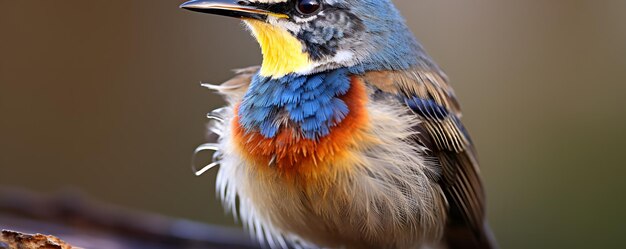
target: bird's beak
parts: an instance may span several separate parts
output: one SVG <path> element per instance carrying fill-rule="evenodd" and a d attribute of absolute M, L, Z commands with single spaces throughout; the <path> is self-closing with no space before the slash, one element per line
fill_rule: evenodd
<path fill-rule="evenodd" d="M 269 16 L 273 16 L 279 18 L 288 18 L 288 15 L 273 12 L 265 10 L 246 4 L 249 1 L 233 0 L 192 0 L 182 4 L 180 8 L 198 12 L 214 14 L 239 18 L 250 18 L 264 20 Z"/>

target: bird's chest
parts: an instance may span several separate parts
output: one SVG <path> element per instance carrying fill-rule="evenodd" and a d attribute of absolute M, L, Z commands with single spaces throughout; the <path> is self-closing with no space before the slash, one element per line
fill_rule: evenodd
<path fill-rule="evenodd" d="M 281 80 L 255 79 L 249 91 L 235 110 L 235 116 L 231 123 L 232 140 L 239 153 L 249 165 L 259 171 L 276 173 L 282 176 L 303 179 L 318 178 L 320 174 L 328 173 L 330 165 L 345 165 L 354 160 L 350 153 L 356 148 L 364 145 L 369 121 L 366 106 L 368 99 L 365 87 L 359 78 L 349 76 L 344 70 L 305 77 L 293 77 Z"/>
<path fill-rule="evenodd" d="M 436 238 L 445 222 L 445 215 L 437 213 L 446 207 L 436 183 L 425 174 L 433 171 L 434 165 L 425 160 L 421 152 L 422 148 L 411 142 L 410 137 L 414 135 L 411 127 L 417 121 L 400 105 L 391 101 L 369 99 L 366 87 L 359 78 L 352 78 L 346 92 L 335 97 L 344 103 L 348 111 L 336 122 L 329 126 L 329 133 L 316 133 L 316 137 L 308 138 L 302 124 L 293 120 L 288 108 L 262 114 L 290 120 L 264 132 L 262 124 L 247 128 L 250 116 L 247 112 L 256 109 L 248 106 L 245 99 L 234 110 L 221 147 L 225 148 L 218 177 L 218 187 L 227 206 L 234 209 L 236 201 L 234 196 L 239 196 L 241 217 L 253 226 L 265 226 L 291 232 L 317 244 L 332 248 L 343 246 L 350 248 L 413 248 L 423 240 Z M 305 114 L 304 119 L 311 118 L 313 114 Z M 389 237 L 397 238 L 390 243 Z"/>

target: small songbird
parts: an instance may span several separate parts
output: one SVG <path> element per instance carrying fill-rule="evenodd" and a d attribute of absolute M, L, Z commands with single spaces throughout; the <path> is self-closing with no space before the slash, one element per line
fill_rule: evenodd
<path fill-rule="evenodd" d="M 197 150 L 216 150 L 211 166 L 220 165 L 216 185 L 224 206 L 238 216 L 254 237 L 274 248 L 416 249 L 421 248 L 497 248 L 485 218 L 485 198 L 473 144 L 461 121 L 460 107 L 445 75 L 419 44 L 390 0 L 193 0 L 180 5 L 184 9 L 239 18 L 244 22 L 260 45 L 263 56 L 262 66 L 238 70 L 236 77 L 220 85 L 204 85 L 224 95 L 229 105 L 208 115 L 217 121 L 211 129 L 219 136 L 217 143 L 201 145 Z"/>

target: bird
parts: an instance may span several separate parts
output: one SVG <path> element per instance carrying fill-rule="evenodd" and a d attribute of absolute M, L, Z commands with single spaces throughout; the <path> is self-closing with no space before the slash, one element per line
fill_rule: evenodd
<path fill-rule="evenodd" d="M 416 249 L 421 248 L 493 249 L 498 247 L 485 215 L 485 195 L 475 147 L 461 120 L 461 109 L 447 76 L 417 40 L 391 0 L 191 0 L 180 5 L 182 9 L 240 19 L 259 44 L 262 55 L 261 65 L 235 70 L 235 77 L 219 85 L 203 84 L 224 96 L 227 105 L 208 114 L 213 121 L 210 130 L 218 136 L 215 142 L 202 145 L 195 151 L 213 150 L 213 161 L 203 171 L 219 165 L 216 182 L 217 192 L 225 209 L 231 212 L 259 242 L 272 248 Z"/>

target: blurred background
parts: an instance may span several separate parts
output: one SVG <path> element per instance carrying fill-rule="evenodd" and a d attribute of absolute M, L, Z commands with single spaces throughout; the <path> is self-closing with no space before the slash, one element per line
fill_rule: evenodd
<path fill-rule="evenodd" d="M 0 1 L 0 187 L 27 190 L 45 194 L 54 194 L 70 189 L 100 201 L 133 209 L 212 224 L 235 226 L 231 217 L 224 214 L 214 194 L 215 169 L 200 177 L 194 177 L 190 169 L 190 158 L 195 147 L 205 141 L 205 113 L 223 104 L 222 98 L 199 86 L 200 81 L 219 83 L 231 77 L 230 69 L 259 64 L 261 57 L 257 45 L 237 20 L 178 10 L 179 1 L 75 1 Z M 450 77 L 464 108 L 464 120 L 479 149 L 482 171 L 488 194 L 488 211 L 490 222 L 503 248 L 624 248 L 626 190 L 624 154 L 626 135 L 626 0 L 595 0 L 511 1 L 487 0 L 460 1 L 417 0 L 396 2 L 415 34 Z"/>

